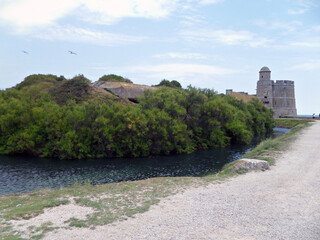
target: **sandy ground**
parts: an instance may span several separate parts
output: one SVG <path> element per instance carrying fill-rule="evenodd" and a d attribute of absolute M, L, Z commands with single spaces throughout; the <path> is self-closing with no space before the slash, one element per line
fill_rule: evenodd
<path fill-rule="evenodd" d="M 265 240 L 286 239 L 290 240 L 303 239 L 320 240 L 320 121 L 302 131 L 298 139 L 291 145 L 290 150 L 277 159 L 276 164 L 269 171 L 248 173 L 219 184 L 211 184 L 206 187 L 192 188 L 182 193 L 163 200 L 157 205 L 152 207 L 149 211 L 128 220 L 110 225 L 97 227 L 94 231 L 86 228 L 62 229 L 47 234 L 45 239 L 96 239 L 149 239 L 234 239 L 261 239 Z"/>
<path fill-rule="evenodd" d="M 57 207 L 44 209 L 44 213 L 30 219 L 26 220 L 13 220 L 9 222 L 15 227 L 13 228 L 23 233 L 21 237 L 28 239 L 33 235 L 34 228 L 39 227 L 44 224 L 50 224 L 47 226 L 53 226 L 66 227 L 70 224 L 66 222 L 72 218 L 76 218 L 80 220 L 87 218 L 87 215 L 95 213 L 93 212 L 95 211 L 91 208 L 80 206 L 75 203 L 73 199 L 70 198 L 71 204 L 65 205 L 61 205 Z"/>

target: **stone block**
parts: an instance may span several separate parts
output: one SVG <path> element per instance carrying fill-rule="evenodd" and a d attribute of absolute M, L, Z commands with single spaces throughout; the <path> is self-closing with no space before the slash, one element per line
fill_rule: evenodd
<path fill-rule="evenodd" d="M 265 170 L 269 169 L 269 164 L 267 161 L 254 159 L 244 159 L 237 160 L 233 167 L 233 171 L 236 172 L 237 172 L 242 169 L 244 169 L 249 171 L 256 170 L 254 171 L 261 170 Z"/>

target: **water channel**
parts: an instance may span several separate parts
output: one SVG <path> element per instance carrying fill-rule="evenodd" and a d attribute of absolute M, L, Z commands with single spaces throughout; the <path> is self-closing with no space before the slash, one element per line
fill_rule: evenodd
<path fill-rule="evenodd" d="M 46 188 L 52 188 L 54 189 L 71 186 L 75 183 L 83 183 L 89 180 L 91 184 L 101 184 L 114 182 L 140 180 L 153 177 L 170 176 L 197 176 L 212 172 L 217 172 L 227 163 L 236 160 L 259 143 L 262 139 L 254 139 L 251 144 L 245 145 L 235 145 L 203 151 L 199 151 L 189 154 L 165 156 L 155 156 L 144 158 L 124 158 L 69 160 L 47 159 L 31 157 L 11 156 L 0 156 L 0 195 L 16 193 L 24 193 Z M 282 128 L 275 128 L 273 136 L 283 135 L 290 130 Z"/>

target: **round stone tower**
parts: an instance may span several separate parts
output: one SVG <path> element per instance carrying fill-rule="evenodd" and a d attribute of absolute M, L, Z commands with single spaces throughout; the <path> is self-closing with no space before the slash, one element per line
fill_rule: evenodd
<path fill-rule="evenodd" d="M 264 103 L 265 106 L 269 108 L 273 108 L 273 82 L 271 79 L 271 72 L 269 68 L 267 67 L 263 67 L 259 72 L 259 80 L 257 83 L 257 98 Z"/>
<path fill-rule="evenodd" d="M 273 104 L 274 116 L 277 117 L 297 117 L 297 113 L 295 101 L 295 96 L 294 81 L 286 80 L 277 80 L 274 84 Z"/>
<path fill-rule="evenodd" d="M 259 80 L 271 80 L 271 72 L 269 68 L 265 66 L 266 67 L 261 68 L 261 70 L 259 72 Z"/>

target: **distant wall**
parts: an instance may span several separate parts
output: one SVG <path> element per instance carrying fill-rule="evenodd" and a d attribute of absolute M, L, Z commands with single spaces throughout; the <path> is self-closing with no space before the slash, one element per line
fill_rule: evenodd
<path fill-rule="evenodd" d="M 243 100 L 244 102 L 248 102 L 252 99 L 256 97 L 255 95 L 250 95 L 246 92 L 235 92 L 231 89 L 227 89 L 226 91 L 226 95 L 230 95 L 240 100 Z"/>

